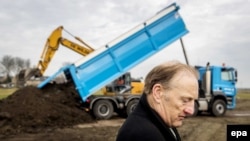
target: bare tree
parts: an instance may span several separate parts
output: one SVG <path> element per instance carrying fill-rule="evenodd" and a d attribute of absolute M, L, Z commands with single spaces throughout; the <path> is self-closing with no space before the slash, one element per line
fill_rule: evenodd
<path fill-rule="evenodd" d="M 10 55 L 7 55 L 3 56 L 1 63 L 4 65 L 7 71 L 7 75 L 10 76 L 11 75 L 11 71 L 14 64 L 14 60 Z"/>
<path fill-rule="evenodd" d="M 14 60 L 14 64 L 12 68 L 12 70 L 14 73 L 15 74 L 16 74 L 22 70 L 25 69 L 30 68 L 30 60 L 29 59 L 25 60 L 27 59 L 23 59 L 19 57 L 15 57 Z"/>
<path fill-rule="evenodd" d="M 26 68 L 30 68 L 31 66 L 31 64 L 30 59 L 26 59 L 24 63 L 25 63 Z"/>
<path fill-rule="evenodd" d="M 30 68 L 30 60 L 28 59 L 23 59 L 19 57 L 13 57 L 9 55 L 5 55 L 1 60 L 1 62 L 5 67 L 7 71 L 8 76 L 11 77 L 9 76 L 14 76 L 18 73 L 19 73 L 20 70 Z"/>
<path fill-rule="evenodd" d="M 0 83 L 5 82 L 7 78 L 7 72 L 5 66 L 1 64 L 1 61 L 0 63 Z"/>

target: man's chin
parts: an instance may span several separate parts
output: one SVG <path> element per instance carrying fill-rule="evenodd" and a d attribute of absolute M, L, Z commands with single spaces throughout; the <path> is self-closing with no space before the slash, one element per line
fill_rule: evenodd
<path fill-rule="evenodd" d="M 177 121 L 179 122 L 176 122 L 172 125 L 177 128 L 178 127 L 182 126 L 182 121 Z"/>

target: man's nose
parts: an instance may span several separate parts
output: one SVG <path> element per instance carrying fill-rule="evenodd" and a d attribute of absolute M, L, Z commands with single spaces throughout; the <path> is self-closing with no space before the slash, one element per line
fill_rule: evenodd
<path fill-rule="evenodd" d="M 187 107 L 185 107 L 184 111 L 187 116 L 189 116 L 193 115 L 194 111 L 194 103 L 187 105 Z"/>

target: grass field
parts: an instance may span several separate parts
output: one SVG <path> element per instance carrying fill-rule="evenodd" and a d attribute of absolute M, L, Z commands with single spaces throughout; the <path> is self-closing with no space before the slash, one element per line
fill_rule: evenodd
<path fill-rule="evenodd" d="M 244 99 L 250 99 L 250 93 L 238 93 L 237 96 L 237 98 Z"/>
<path fill-rule="evenodd" d="M 0 88 L 0 99 L 2 99 L 8 96 L 17 90 L 17 88 L 6 89 Z"/>

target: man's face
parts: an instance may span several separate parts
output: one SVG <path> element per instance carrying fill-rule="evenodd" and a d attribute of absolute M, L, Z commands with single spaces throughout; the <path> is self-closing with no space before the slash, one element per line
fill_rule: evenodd
<path fill-rule="evenodd" d="M 163 119 L 165 123 L 171 127 L 177 127 L 181 126 L 184 119 L 186 117 L 193 114 L 194 110 L 194 100 L 197 99 L 198 95 L 198 82 L 196 78 L 191 74 L 183 72 L 182 72 L 172 80 L 172 86 L 170 90 L 162 90 L 161 102 L 161 106 L 160 111 L 158 111 L 160 115 Z"/>

